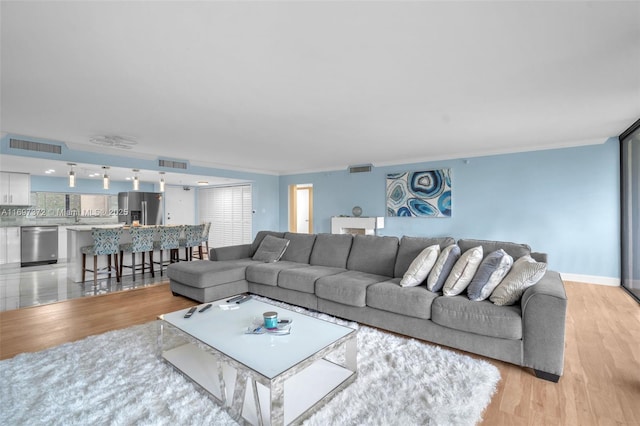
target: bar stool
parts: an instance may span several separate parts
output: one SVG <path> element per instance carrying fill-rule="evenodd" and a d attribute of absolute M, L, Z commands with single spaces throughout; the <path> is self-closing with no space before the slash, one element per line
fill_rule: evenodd
<path fill-rule="evenodd" d="M 207 257 L 209 256 L 209 245 L 208 245 L 211 222 L 206 222 L 203 229 L 202 238 L 199 248 L 200 259 L 203 259 L 202 246 L 202 244 L 205 244 Z"/>
<path fill-rule="evenodd" d="M 155 227 L 131 227 L 130 231 L 132 242 L 120 244 L 120 255 L 121 259 L 120 270 L 120 275 L 122 275 L 123 267 L 132 268 L 133 281 L 135 281 L 135 273 L 136 269 L 135 258 L 135 253 L 142 253 L 142 261 L 141 266 L 142 274 L 144 275 L 146 263 L 145 258 L 145 253 L 149 252 L 149 266 L 152 277 L 155 277 L 153 265 L 153 257 L 154 241 Z M 130 265 L 124 265 L 123 252 L 130 252 L 132 261 Z"/>
<path fill-rule="evenodd" d="M 111 278 L 111 258 L 113 254 L 115 258 L 115 269 L 117 282 L 120 282 L 120 274 L 118 267 L 118 257 L 119 243 L 122 232 L 122 227 L 116 228 L 92 228 L 91 233 L 94 243 L 93 245 L 81 247 L 82 259 L 82 281 L 85 282 L 85 275 L 87 270 L 86 265 L 86 255 L 93 255 L 93 270 L 88 270 L 94 273 L 94 285 L 97 285 L 97 275 L 98 271 L 97 262 L 97 256 L 102 255 L 106 255 L 108 264 L 108 277 Z"/>
<path fill-rule="evenodd" d="M 183 226 L 160 226 L 157 228 L 159 235 L 159 240 L 154 240 L 154 249 L 159 250 L 160 258 L 160 262 L 155 262 L 160 265 L 160 269 L 161 277 L 163 274 L 163 268 L 166 266 L 163 260 L 163 254 L 164 250 L 170 250 L 170 256 L 169 263 L 173 263 L 179 261 L 180 236 L 183 230 Z"/>
<path fill-rule="evenodd" d="M 202 248 L 201 244 L 204 225 L 200 224 L 201 225 L 186 225 L 184 230 L 185 234 L 185 238 L 180 240 L 180 248 L 185 248 L 185 259 L 181 259 L 189 261 L 193 260 L 193 248 L 198 246 L 199 250 L 199 256 L 202 260 Z"/>

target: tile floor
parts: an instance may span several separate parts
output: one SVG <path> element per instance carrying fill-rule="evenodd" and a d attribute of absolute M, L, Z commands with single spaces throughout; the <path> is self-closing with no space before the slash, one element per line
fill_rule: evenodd
<path fill-rule="evenodd" d="M 143 277 L 138 273 L 134 282 L 131 276 L 124 276 L 120 283 L 116 282 L 115 275 L 110 279 L 106 276 L 99 276 L 95 287 L 92 279 L 83 283 L 77 283 L 67 279 L 67 265 L 63 260 L 59 264 L 22 267 L 18 264 L 4 265 L 0 266 L 0 311 L 3 311 L 44 304 L 81 297 L 89 296 L 142 287 L 151 285 L 168 280 L 165 274 L 162 278 L 157 270 L 154 278 L 147 272 Z M 89 272 L 87 276 L 93 276 Z"/>

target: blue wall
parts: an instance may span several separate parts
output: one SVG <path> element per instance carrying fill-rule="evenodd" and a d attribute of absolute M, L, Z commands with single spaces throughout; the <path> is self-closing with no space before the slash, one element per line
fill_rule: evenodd
<path fill-rule="evenodd" d="M 280 180 L 280 229 L 285 230 L 288 226 L 288 185 L 313 183 L 314 193 L 314 232 L 330 232 L 330 217 L 341 214 L 350 215 L 353 205 L 362 207 L 364 216 L 385 216 L 386 173 L 450 168 L 452 172 L 452 218 L 417 218 L 387 217 L 380 235 L 442 236 L 447 235 L 457 238 L 490 239 L 528 243 L 534 251 L 548 252 L 550 268 L 565 273 L 620 278 L 619 142 L 614 137 L 603 144 L 572 148 L 470 158 L 467 163 L 464 159 L 440 161 L 374 168 L 371 173 L 349 174 L 346 170 L 340 171 L 283 176 Z"/>
<path fill-rule="evenodd" d="M 277 176 L 195 166 L 189 165 L 189 173 L 243 179 L 251 182 L 253 190 L 253 233 L 266 229 L 288 229 L 288 187 L 292 184 L 314 184 L 314 232 L 330 232 L 330 217 L 341 214 L 349 215 L 354 205 L 362 206 L 364 216 L 385 216 L 385 190 L 387 173 L 448 168 L 452 169 L 452 217 L 436 219 L 387 217 L 381 235 L 450 236 L 457 238 L 493 239 L 528 243 L 536 251 L 548 252 L 550 268 L 565 273 L 620 278 L 619 143 L 615 137 L 602 144 L 571 148 L 492 156 L 429 162 L 374 168 L 371 173 L 349 174 L 347 170 L 284 176 Z M 101 155 L 100 161 L 113 166 L 158 170 L 156 161 Z M 115 193 L 129 190 L 128 181 L 121 189 L 115 181 L 108 192 L 102 189 L 100 180 L 79 180 L 76 191 L 91 193 Z M 32 191 L 69 191 L 65 178 L 59 178 L 60 187 L 55 179 L 33 176 Z M 70 150 L 64 147 L 62 156 L 55 156 L 57 160 L 91 163 L 96 154 Z M 9 134 L 0 140 L 0 154 L 23 155 L 21 151 L 8 149 Z M 144 186 L 141 190 L 154 191 L 158 188 Z M 52 159 L 50 154 L 32 155 Z M 31 139 L 50 143 L 55 141 Z"/>
<path fill-rule="evenodd" d="M 103 184 L 102 179 L 77 179 L 75 188 L 68 187 L 68 178 L 37 176 L 31 176 L 31 192 L 53 192 L 74 193 L 93 194 L 116 195 L 120 192 L 125 192 L 132 191 L 132 186 L 131 182 L 117 181 L 111 181 L 108 190 L 103 189 Z M 155 192 L 154 184 L 145 182 L 140 182 L 140 191 Z"/>

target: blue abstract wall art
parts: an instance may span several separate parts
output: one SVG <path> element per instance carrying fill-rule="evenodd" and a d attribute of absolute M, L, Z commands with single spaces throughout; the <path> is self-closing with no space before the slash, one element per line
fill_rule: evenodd
<path fill-rule="evenodd" d="M 439 170 L 408 172 L 387 174 L 386 184 L 387 216 L 416 217 L 451 217 L 451 169 L 440 169 Z"/>

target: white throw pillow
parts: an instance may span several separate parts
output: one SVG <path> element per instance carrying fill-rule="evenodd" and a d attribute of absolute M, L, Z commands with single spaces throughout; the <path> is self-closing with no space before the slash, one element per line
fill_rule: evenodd
<path fill-rule="evenodd" d="M 454 266 L 446 280 L 443 289 L 443 294 L 446 296 L 454 296 L 462 293 L 472 280 L 483 258 L 483 250 L 482 246 L 477 246 L 463 253 Z"/>
<path fill-rule="evenodd" d="M 490 301 L 497 305 L 513 305 L 519 300 L 526 289 L 535 284 L 546 274 L 547 263 L 537 262 L 530 256 L 526 255 L 516 260 L 513 265 L 510 271 L 493 292 L 490 297 Z"/>
<path fill-rule="evenodd" d="M 412 262 L 400 282 L 400 286 L 405 287 L 411 287 L 420 285 L 427 277 L 437 259 L 440 252 L 440 246 L 437 244 L 425 248 Z"/>

